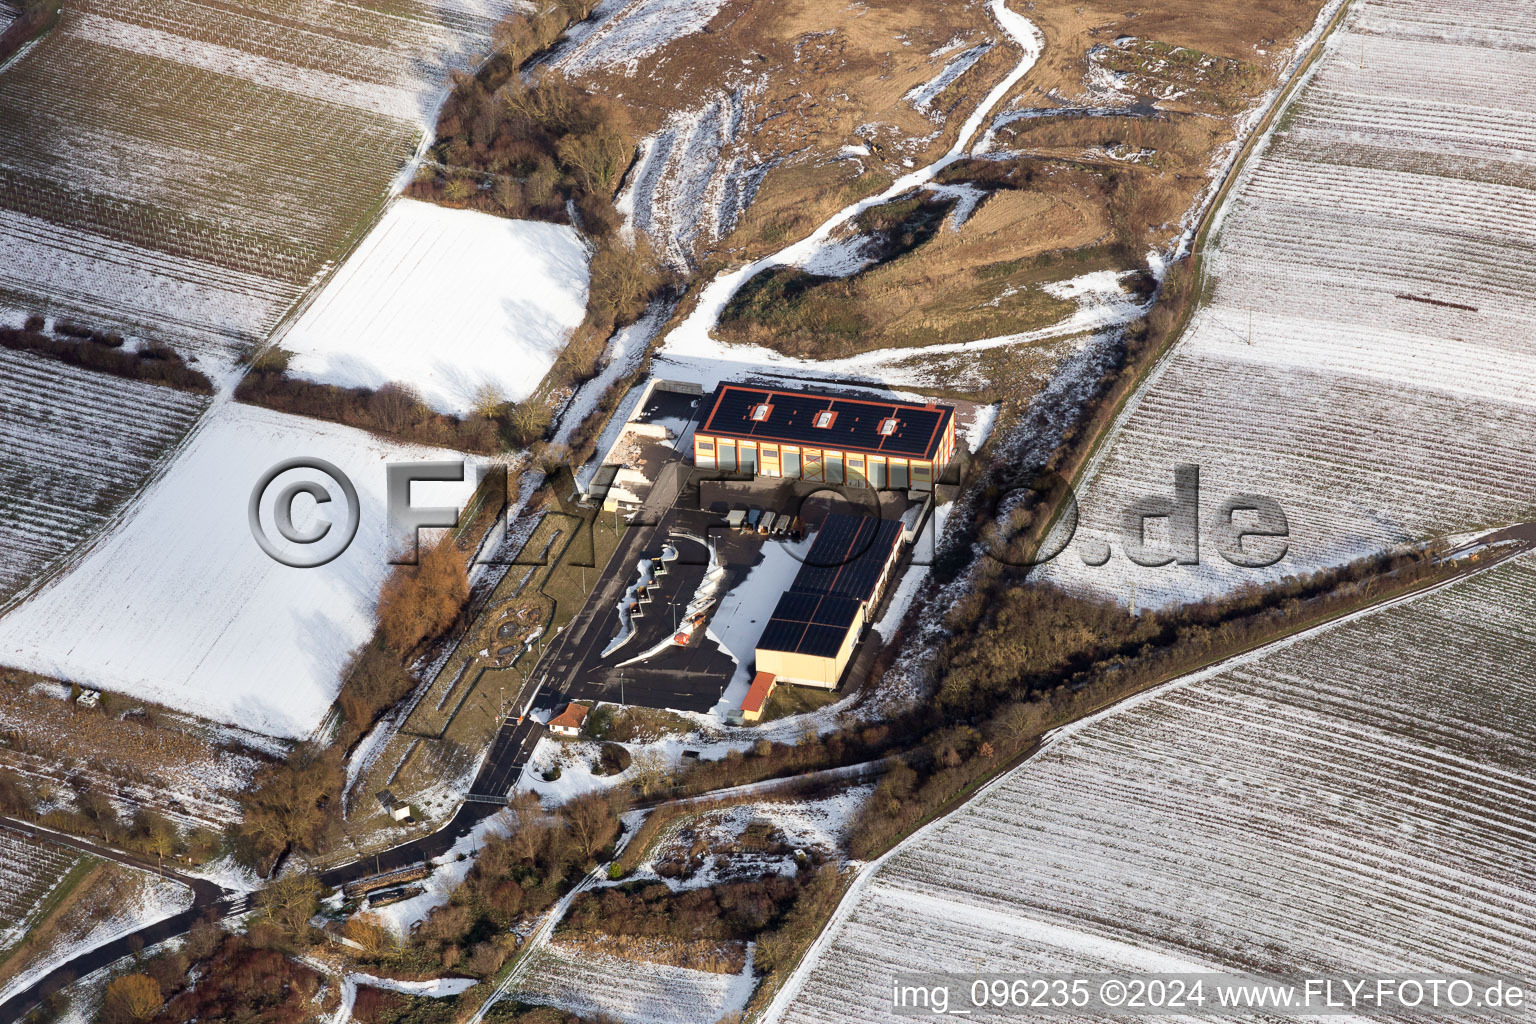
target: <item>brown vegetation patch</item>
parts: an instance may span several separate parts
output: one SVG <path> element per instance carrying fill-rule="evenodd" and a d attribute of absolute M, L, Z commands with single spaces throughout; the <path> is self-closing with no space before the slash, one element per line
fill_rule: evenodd
<path fill-rule="evenodd" d="M 213 394 L 213 384 L 205 374 L 190 367 L 181 355 L 163 343 L 149 342 L 132 351 L 123 350 L 124 339 L 115 334 L 98 332 L 61 323 L 56 328 L 65 338 L 51 337 L 41 330 L 40 318 L 33 317 L 24 329 L 0 327 L 0 345 L 8 349 L 33 352 L 66 363 L 129 379 L 148 382 L 204 395 Z"/>
<path fill-rule="evenodd" d="M 1012 106 L 1050 105 L 1049 94 L 1071 100 L 1084 99 L 1089 50 L 1127 36 L 1169 47 L 1184 47 L 1223 59 L 1257 65 L 1267 72 L 1258 78 L 1272 78 L 1284 50 L 1314 23 L 1321 0 L 1257 0 L 1244 4 L 1240 18 L 1224 0 L 1160 0 L 1132 8 L 1102 1 L 1038 0 L 1025 12 L 1046 39 L 1041 59 L 1015 91 Z M 1255 84 L 1249 81 L 1238 88 L 1247 91 Z M 1154 60 L 1159 56 L 1153 51 L 1146 55 Z"/>
<path fill-rule="evenodd" d="M 765 171 L 749 208 L 734 225 L 726 218 L 724 239 L 698 238 L 694 256 L 729 251 L 733 258 L 752 258 L 804 234 L 841 205 L 886 187 L 905 161 L 927 162 L 952 143 L 956 129 L 983 95 L 1018 60 L 1018 51 L 1004 41 L 983 0 L 969 0 L 941 5 L 888 0 L 860 2 L 757 4 L 731 0 L 703 31 L 678 38 L 630 67 L 618 66 L 583 74 L 575 80 L 609 95 L 622 95 L 639 137 L 657 131 L 674 112 L 698 110 L 724 93 L 735 93 L 742 109 L 739 131 L 720 148 L 718 167 L 735 162 Z M 946 64 L 969 47 L 997 43 L 936 97 L 927 112 L 917 110 L 905 95 L 941 74 Z M 868 142 L 872 155 L 845 159 L 839 151 Z M 952 42 L 955 48 L 935 58 L 934 52 Z"/>
<path fill-rule="evenodd" d="M 597 932 L 562 934 L 556 945 L 589 954 L 604 954 L 631 960 L 660 964 L 720 974 L 741 974 L 746 963 L 746 943 L 738 941 L 689 940 L 652 936 L 613 935 Z"/>
<path fill-rule="evenodd" d="M 216 828 L 239 814 L 232 795 L 221 788 L 217 779 L 244 780 L 257 768 L 266 755 L 234 745 L 232 734 L 186 715 L 111 693 L 103 693 L 95 708 L 50 695 L 42 688 L 69 687 L 20 670 L 0 670 L 0 765 L 15 772 L 16 784 L 23 788 L 14 801 L 0 798 L 0 812 L 26 817 L 39 800 L 94 790 L 124 801 L 153 805 Z"/>
<path fill-rule="evenodd" d="M 758 275 L 746 284 L 727 307 L 716 333 L 725 340 L 760 344 L 797 355 L 832 357 L 876 349 L 958 342 L 1043 328 L 1070 315 L 1076 304 L 1041 291 L 1041 284 L 1107 265 L 1110 229 L 1102 203 L 1104 184 L 1095 174 L 1070 169 L 1023 167 L 1017 184 L 1002 176 L 1009 168 L 996 169 L 994 179 L 981 185 L 989 191 L 974 215 L 956 228 L 948 215 L 954 201 L 920 200 L 923 207 L 940 209 L 945 220 L 908 250 L 846 278 L 817 277 L 794 268 L 781 268 Z M 916 200 L 899 200 L 868 212 L 907 206 Z"/>

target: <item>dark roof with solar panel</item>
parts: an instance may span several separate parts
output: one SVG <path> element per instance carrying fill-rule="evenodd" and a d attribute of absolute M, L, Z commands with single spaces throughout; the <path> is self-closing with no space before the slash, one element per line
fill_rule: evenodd
<path fill-rule="evenodd" d="M 831 513 L 817 532 L 805 560 L 789 590 L 782 595 L 757 645 L 760 649 L 791 652 L 829 658 L 835 655 L 855 620 L 860 605 L 872 598 L 881 575 L 903 530 L 900 521 Z"/>
<path fill-rule="evenodd" d="M 916 458 L 934 459 L 955 411 L 949 406 L 845 398 L 795 391 L 783 391 L 724 384 L 704 404 L 709 411 L 697 432 L 704 434 Z"/>
<path fill-rule="evenodd" d="M 817 533 L 790 590 L 832 594 L 864 601 L 871 597 L 884 567 L 901 534 L 901 521 L 842 514 L 829 514 Z"/>

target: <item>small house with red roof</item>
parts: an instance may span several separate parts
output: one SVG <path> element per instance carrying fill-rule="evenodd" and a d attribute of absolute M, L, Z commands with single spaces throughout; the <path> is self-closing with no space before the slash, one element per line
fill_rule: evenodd
<path fill-rule="evenodd" d="M 550 720 L 549 727 L 552 732 L 559 736 L 567 738 L 576 738 L 580 733 L 586 717 L 590 710 L 588 705 L 570 702 L 560 714 Z"/>

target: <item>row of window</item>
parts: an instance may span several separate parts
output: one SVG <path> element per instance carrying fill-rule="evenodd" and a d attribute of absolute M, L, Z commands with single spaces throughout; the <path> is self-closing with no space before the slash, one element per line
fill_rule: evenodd
<path fill-rule="evenodd" d="M 730 440 L 716 441 L 696 438 L 695 461 L 699 467 L 746 472 L 772 477 L 789 477 L 886 489 L 929 489 L 932 482 L 932 466 L 930 462 L 808 449 L 782 448 L 778 445 L 738 444 Z"/>

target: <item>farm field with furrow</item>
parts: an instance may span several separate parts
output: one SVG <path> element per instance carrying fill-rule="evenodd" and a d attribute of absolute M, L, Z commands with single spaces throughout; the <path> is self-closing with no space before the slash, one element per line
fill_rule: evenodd
<path fill-rule="evenodd" d="M 1045 998 L 1056 1020 L 1493 1022 L 1509 985 L 1536 998 L 1536 188 L 1536 7 L 1527 0 L 294 0 L 0 0 L 0 1024 L 868 1024 L 953 1015 L 1000 1023 Z"/>
<path fill-rule="evenodd" d="M 0 542 L 7 554 L 0 566 L 0 601 L 4 601 L 104 525 L 114 508 L 131 498 L 209 404 L 207 398 L 160 386 L 110 377 L 22 352 L 0 350 Z"/>
<path fill-rule="evenodd" d="M 890 1020 L 889 977 L 906 972 L 1232 971 L 1288 976 L 1311 973 L 1434 971 L 1526 975 L 1536 970 L 1536 942 L 1527 926 L 1536 905 L 1528 880 L 1536 869 L 1536 804 L 1527 781 L 1536 765 L 1531 733 L 1536 701 L 1523 683 L 1536 668 L 1536 568 L 1528 556 L 1455 585 L 1148 693 L 1061 731 L 1035 756 L 955 814 L 931 826 L 875 867 L 799 974 L 804 986 L 775 1020 L 810 1021 L 857 1011 L 862 1020 Z"/>
<path fill-rule="evenodd" d="M 1119 545 L 1120 515 L 1142 495 L 1171 495 L 1175 463 L 1199 464 L 1206 516 L 1231 494 L 1264 494 L 1280 502 L 1289 524 L 1289 555 L 1272 569 L 1236 569 L 1205 548 L 1200 566 L 1136 567 L 1118 551 L 1106 567 L 1089 567 L 1071 551 L 1048 567 L 1045 577 L 1072 587 L 1157 606 L 1226 593 L 1245 582 L 1261 584 L 1406 544 L 1522 520 L 1535 500 L 1526 441 L 1536 429 L 1536 354 L 1526 342 L 1533 327 L 1533 202 L 1526 181 L 1536 165 L 1536 98 L 1518 84 L 1534 63 L 1526 47 L 1536 36 L 1536 15 L 1506 9 L 1497 30 L 1450 30 L 1440 4 L 1365 0 L 1357 5 L 1245 171 L 1212 229 L 1203 283 L 1209 299 L 1116 426 L 1082 488 L 1082 537 Z"/>
<path fill-rule="evenodd" d="M 471 64 L 497 18 L 518 6 L 514 0 L 435 5 L 413 2 L 367 4 L 262 2 L 228 5 L 67 0 L 59 24 L 0 73 L 0 246 L 10 255 L 0 266 L 0 305 L 29 313 L 70 316 L 228 359 L 265 340 L 310 284 L 368 225 L 429 124 L 448 69 Z"/>

